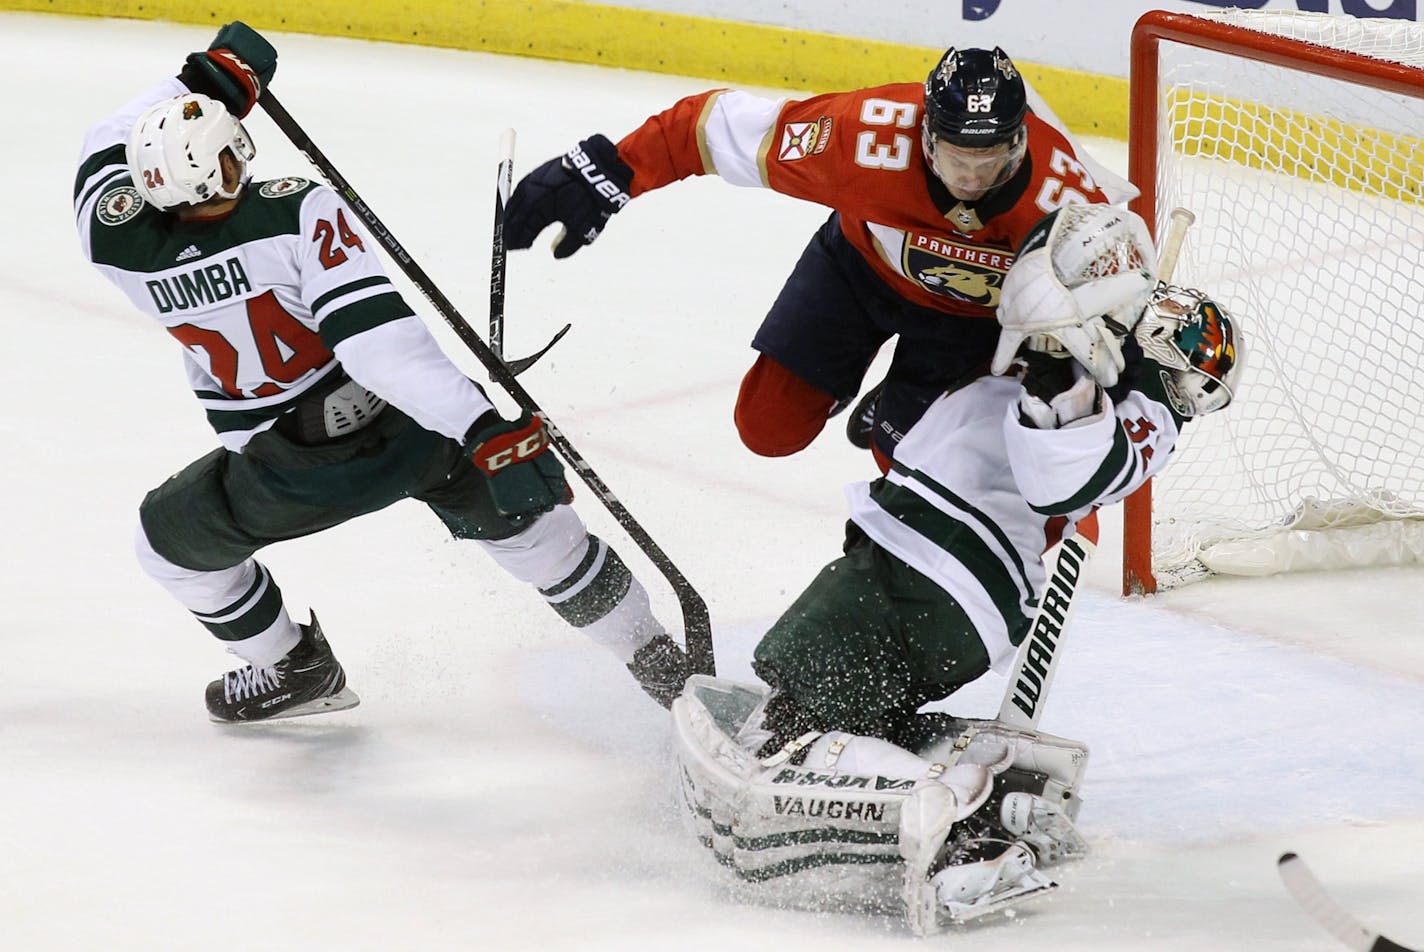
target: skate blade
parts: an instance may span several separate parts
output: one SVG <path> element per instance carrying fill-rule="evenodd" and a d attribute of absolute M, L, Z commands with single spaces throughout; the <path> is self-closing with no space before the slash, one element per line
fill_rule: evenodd
<path fill-rule="evenodd" d="M 209 715 L 209 719 L 215 723 L 239 725 L 268 723 L 278 720 L 316 714 L 330 713 L 355 707 L 360 703 L 359 696 L 348 687 L 344 687 L 334 694 L 303 703 L 284 710 L 280 713 L 263 718 L 226 720 Z"/>

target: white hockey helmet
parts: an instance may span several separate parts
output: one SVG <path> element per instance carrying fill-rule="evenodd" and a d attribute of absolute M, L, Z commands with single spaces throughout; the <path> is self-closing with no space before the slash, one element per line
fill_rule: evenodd
<path fill-rule="evenodd" d="M 1164 367 L 1163 380 L 1168 398 L 1183 417 L 1196 417 L 1224 408 L 1233 398 L 1238 387 L 1245 356 L 1239 327 L 1224 308 L 1200 291 L 1171 285 L 1158 285 L 1135 331 L 1135 335 L 1145 354 Z"/>
<path fill-rule="evenodd" d="M 125 153 L 134 186 L 145 199 L 160 210 L 201 203 L 217 197 L 236 198 L 247 179 L 247 165 L 256 152 L 244 127 L 220 102 L 199 94 L 190 93 L 159 102 L 146 110 L 133 125 Z M 220 155 L 228 151 L 241 167 L 240 184 L 229 192 L 224 186 Z"/>

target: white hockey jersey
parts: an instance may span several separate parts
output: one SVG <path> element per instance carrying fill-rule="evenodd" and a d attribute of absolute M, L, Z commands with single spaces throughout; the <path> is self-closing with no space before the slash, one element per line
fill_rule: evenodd
<path fill-rule="evenodd" d="M 238 206 L 222 219 L 185 221 L 149 206 L 133 185 L 123 151 L 130 127 L 148 106 L 189 91 L 172 78 L 141 95 L 87 132 L 74 193 L 77 226 L 85 256 L 143 312 L 157 320 L 182 345 L 188 381 L 225 447 L 240 451 L 254 434 L 269 427 L 306 392 L 344 372 L 430 429 L 459 440 L 477 416 L 492 408 L 488 400 L 443 354 L 385 273 L 375 246 L 333 190 L 299 177 L 249 183 Z"/>
<path fill-rule="evenodd" d="M 985 377 L 936 401 L 896 448 L 892 469 L 884 479 L 847 487 L 852 520 L 875 542 L 945 588 L 965 610 L 984 642 L 995 671 L 1007 673 L 1047 578 L 1040 555 L 1097 507 L 1119 501 L 1164 467 L 1184 423 L 1158 395 L 1131 390 L 1116 404 L 1104 396 L 1105 410 L 1080 426 L 1042 431 L 1020 423 L 1017 405 L 1021 384 L 1010 377 Z M 1157 382 L 1156 365 L 1146 360 L 1138 379 Z"/>

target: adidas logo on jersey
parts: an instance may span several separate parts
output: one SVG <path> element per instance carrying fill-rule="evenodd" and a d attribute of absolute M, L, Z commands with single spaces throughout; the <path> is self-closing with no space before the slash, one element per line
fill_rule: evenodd
<path fill-rule="evenodd" d="M 196 245 L 190 244 L 176 256 L 175 261 L 180 262 L 199 257 L 203 254 Z"/>

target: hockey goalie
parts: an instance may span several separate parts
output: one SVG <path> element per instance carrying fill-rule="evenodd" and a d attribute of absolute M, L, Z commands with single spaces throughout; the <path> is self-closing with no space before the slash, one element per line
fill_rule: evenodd
<path fill-rule="evenodd" d="M 689 824 L 721 863 L 772 901 L 902 909 L 913 932 L 929 934 L 1044 893 L 1056 885 L 1047 870 L 1087 851 L 1077 826 L 1087 746 L 1004 720 L 968 720 L 920 710 L 991 671 L 1008 674 L 1021 647 L 1033 663 L 1029 630 L 1036 611 L 1062 622 L 1066 611 L 1039 557 L 1056 542 L 1095 534 L 1095 509 L 1119 501 L 1167 465 L 1187 421 L 1229 404 L 1242 367 L 1238 330 L 1225 310 L 1200 292 L 1160 282 L 1147 226 L 1134 214 L 1111 206 L 1070 205 L 1048 216 L 1025 240 L 1003 286 L 1000 339 L 990 372 L 941 397 L 899 443 L 885 478 L 848 488 L 851 512 L 844 555 L 827 565 L 757 644 L 752 666 L 764 685 L 695 676 L 673 706 L 679 784 Z"/>

